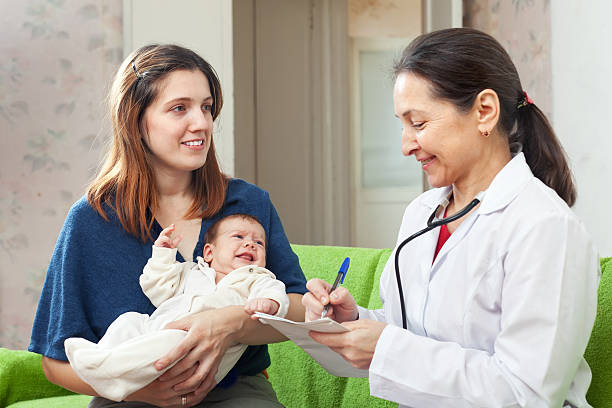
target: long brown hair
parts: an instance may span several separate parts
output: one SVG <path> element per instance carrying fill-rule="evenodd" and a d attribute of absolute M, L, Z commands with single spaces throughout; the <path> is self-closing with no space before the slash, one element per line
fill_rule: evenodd
<path fill-rule="evenodd" d="M 565 153 L 548 120 L 542 111 L 533 103 L 524 104 L 525 96 L 517 71 L 508 54 L 494 38 L 480 31 L 469 28 L 455 28 L 436 31 L 419 36 L 408 45 L 394 66 L 395 77 L 403 72 L 410 72 L 428 81 L 434 96 L 453 103 L 459 111 L 466 112 L 471 109 L 477 95 L 484 89 L 492 89 L 497 93 L 500 103 L 500 119 L 498 125 L 502 134 L 507 137 L 510 146 L 521 146 L 527 162 L 534 175 L 551 188 L 571 207 L 576 201 L 576 191 Z"/>
<path fill-rule="evenodd" d="M 161 81 L 170 73 L 177 70 L 200 70 L 208 80 L 213 100 L 212 107 L 213 121 L 219 115 L 223 102 L 220 82 L 212 66 L 191 50 L 175 45 L 153 45 L 143 46 L 130 54 L 121 65 L 115 76 L 109 95 L 109 101 L 112 126 L 112 141 L 100 171 L 88 188 L 87 197 L 90 204 L 105 220 L 110 220 L 104 210 L 104 204 L 114 210 L 125 231 L 145 242 L 151 238 L 151 230 L 158 202 L 158 194 L 151 162 L 151 154 L 143 141 L 144 133 L 142 123 L 145 111 L 158 95 Z M 187 218 L 209 218 L 218 212 L 224 203 L 228 178 L 221 172 L 217 159 L 212 139 L 204 166 L 192 172 L 191 187 L 195 199 L 187 213 Z"/>

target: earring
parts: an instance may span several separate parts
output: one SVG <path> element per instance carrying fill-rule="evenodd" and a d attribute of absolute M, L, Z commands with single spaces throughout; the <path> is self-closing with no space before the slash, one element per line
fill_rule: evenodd
<path fill-rule="evenodd" d="M 485 138 L 488 137 L 489 137 L 489 132 L 488 130 L 484 130 L 486 131 L 482 132 L 482 134 Z"/>

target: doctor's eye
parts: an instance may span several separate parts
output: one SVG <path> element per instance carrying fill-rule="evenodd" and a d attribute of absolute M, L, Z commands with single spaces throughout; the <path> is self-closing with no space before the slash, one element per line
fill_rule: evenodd
<path fill-rule="evenodd" d="M 425 122 L 414 122 L 410 125 L 415 129 L 418 130 L 422 130 L 424 128 Z"/>

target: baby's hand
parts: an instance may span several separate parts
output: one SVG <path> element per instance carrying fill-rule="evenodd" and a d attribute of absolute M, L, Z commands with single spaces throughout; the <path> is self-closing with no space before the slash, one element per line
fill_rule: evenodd
<path fill-rule="evenodd" d="M 251 315 L 254 320 L 259 320 L 254 314 L 255 312 L 259 312 L 268 314 L 273 315 L 277 312 L 279 308 L 279 303 L 271 299 L 265 298 L 255 298 L 247 301 L 244 308 L 245 312 Z"/>
<path fill-rule="evenodd" d="M 171 236 L 174 231 L 176 225 L 172 224 L 164 229 L 162 231 L 159 236 L 154 243 L 155 246 L 160 247 L 171 248 L 175 248 L 181 240 L 183 238 L 179 235 L 172 239 Z"/>

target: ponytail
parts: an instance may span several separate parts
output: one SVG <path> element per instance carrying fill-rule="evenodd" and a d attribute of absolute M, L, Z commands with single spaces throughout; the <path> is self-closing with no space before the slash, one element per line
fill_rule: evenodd
<path fill-rule="evenodd" d="M 569 168 L 566 154 L 544 113 L 533 102 L 518 108 L 516 113 L 517 121 L 517 132 L 510 136 L 510 142 L 520 142 L 526 161 L 534 175 L 558 194 L 570 207 L 574 205 L 577 195 L 573 180 L 572 174 Z"/>

